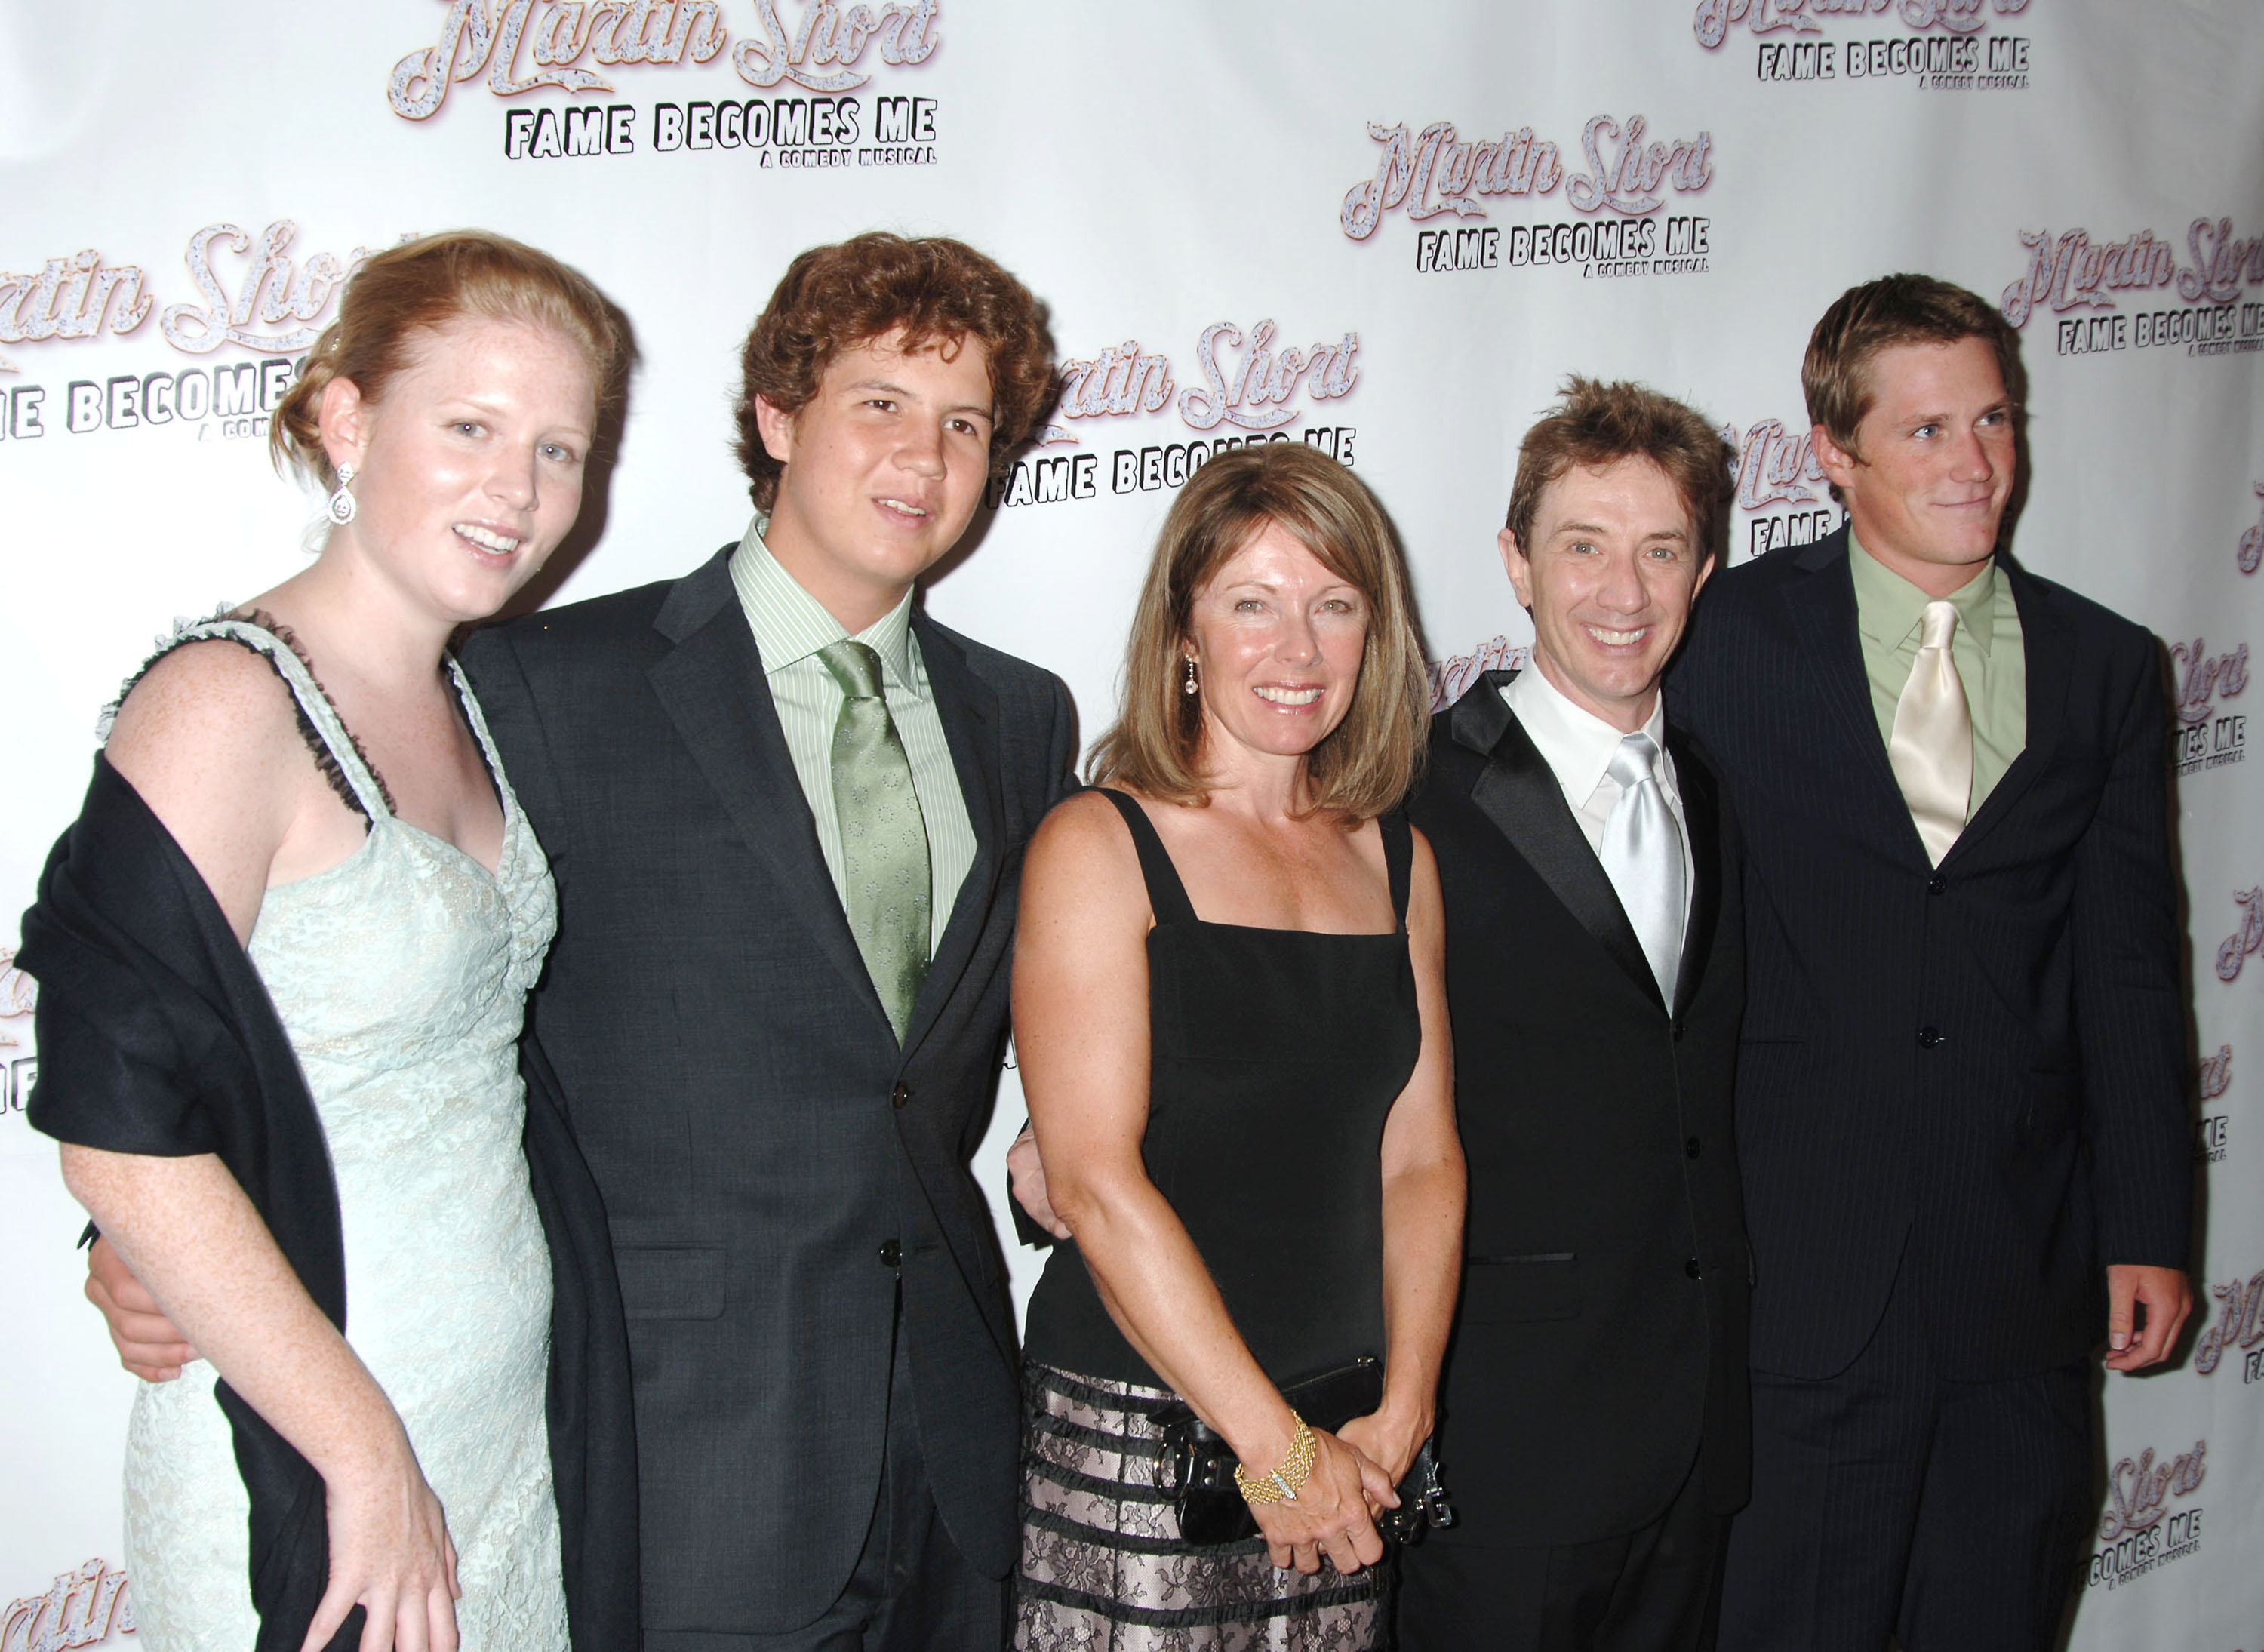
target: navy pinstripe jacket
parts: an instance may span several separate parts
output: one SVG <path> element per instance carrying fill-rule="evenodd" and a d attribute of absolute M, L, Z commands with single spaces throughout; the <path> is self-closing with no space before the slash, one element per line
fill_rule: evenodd
<path fill-rule="evenodd" d="M 2027 670 L 2027 746 L 1937 869 L 1930 866 L 1891 771 L 1869 696 L 1845 531 L 1723 573 L 1706 591 L 1668 687 L 1673 714 L 1706 743 L 1744 827 L 1748 993 L 1736 1086 L 1737 1139 L 1757 1269 L 1751 1353 L 1756 1368 L 1809 1379 L 1837 1374 L 1861 1351 L 1894 1286 L 1918 1293 L 1936 1367 L 1954 1380 L 2001 1380 L 2078 1359 L 2103 1338 L 2103 1266 L 2186 1263 L 2192 1187 L 2180 940 L 2167 832 L 2164 699 L 2158 645 L 2144 629 L 1999 557 L 2022 620 Z"/>

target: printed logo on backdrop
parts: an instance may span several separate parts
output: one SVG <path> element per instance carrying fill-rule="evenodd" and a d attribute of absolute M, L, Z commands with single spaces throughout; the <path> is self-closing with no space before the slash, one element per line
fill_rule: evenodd
<path fill-rule="evenodd" d="M 1753 40 L 1757 78 L 1763 83 L 1892 83 L 1934 91 L 2018 91 L 2028 88 L 2031 39 L 2001 32 L 2001 19 L 2026 14 L 2030 0 L 1992 0 L 2000 30 L 1992 33 L 1982 0 L 1698 0 L 1692 27 L 1698 44 L 1710 52 L 1721 49 L 1741 23 Z M 1825 34 L 1825 18 L 1837 29 L 1869 28 L 1869 37 L 1830 38 Z"/>
<path fill-rule="evenodd" d="M 1393 212 L 1415 226 L 1411 251 L 1417 272 L 1432 273 L 1534 268 L 1577 270 L 1583 279 L 1706 273 L 1711 250 L 1712 221 L 1688 209 L 1714 178 L 1712 134 L 1666 138 L 1652 134 L 1644 116 L 1636 112 L 1624 120 L 1600 113 L 1585 123 L 1572 163 L 1556 141 L 1537 137 L 1530 126 L 1506 131 L 1500 139 L 1463 140 L 1452 121 L 1435 121 L 1411 134 L 1407 125 L 1367 124 L 1368 137 L 1381 146 L 1373 176 L 1352 187 L 1342 202 L 1339 224 L 1348 239 L 1368 242 Z M 1541 217 L 1544 201 L 1560 190 L 1571 216 Z M 1515 212 L 1531 221 L 1506 225 L 1490 222 L 1492 211 Z M 1449 226 L 1421 228 L 1445 217 Z"/>
<path fill-rule="evenodd" d="M 2245 715 L 2226 711 L 2221 702 L 2241 694 L 2246 686 L 2249 649 L 2246 641 L 2230 651 L 2210 654 L 2197 637 L 2189 644 L 2180 642 L 2171 648 L 2176 692 L 2176 722 L 2170 731 L 2171 757 L 2180 778 L 2240 763 L 2245 759 Z"/>
<path fill-rule="evenodd" d="M 722 0 L 446 0 L 437 43 L 416 48 L 392 66 L 386 87 L 389 106 L 405 120 L 428 121 L 446 105 L 452 87 L 479 81 L 498 99 L 555 91 L 569 99 L 504 110 L 501 141 L 505 159 L 538 162 L 635 154 L 722 155 L 761 170 L 935 164 L 937 100 L 907 94 L 854 97 L 881 73 L 918 69 L 940 45 L 941 0 L 898 0 L 876 6 L 803 0 L 731 0 L 730 13 L 748 25 L 734 35 Z M 634 74 L 646 86 L 665 75 L 678 80 L 711 68 L 721 86 L 704 98 L 670 83 L 673 97 L 647 103 L 579 101 L 616 95 Z"/>
<path fill-rule="evenodd" d="M 2020 231 L 2028 269 L 2002 293 L 1999 307 L 2011 326 L 2022 328 L 2041 311 L 2055 317 L 2054 353 L 2063 356 L 2102 354 L 2133 350 L 2173 350 L 2190 358 L 2264 351 L 2264 300 L 2244 295 L 2264 282 L 2264 235 L 2236 237 L 2232 219 L 2201 217 L 2188 225 L 2183 260 L 2172 243 L 2142 228 L 2122 240 L 2100 243 L 2086 229 Z"/>
<path fill-rule="evenodd" d="M 36 274 L 0 272 L 0 346 L 38 346 L 44 354 L 103 339 L 139 335 L 154 357 L 132 371 L 80 380 L 62 363 L 40 380 L 0 384 L 0 444 L 103 432 L 166 431 L 203 440 L 265 439 L 268 422 L 326 322 L 348 277 L 376 249 L 357 246 L 345 254 L 297 249 L 298 224 L 279 218 L 256 235 L 234 222 L 209 223 L 190 235 L 182 257 L 192 297 L 166 303 L 141 264 L 108 262 L 98 248 L 47 258 Z M 183 366 L 177 359 L 232 355 L 241 351 L 264 359 Z M 24 373 L 33 357 L 21 363 L 0 355 L 0 373 Z M 155 337 L 142 331 L 154 319 Z"/>
<path fill-rule="evenodd" d="M 1741 434 L 1736 424 L 1723 425 L 1720 435 L 1737 454 L 1735 510 L 1742 515 L 1742 531 L 1733 523 L 1727 560 L 1734 564 L 1784 547 L 1810 545 L 1834 532 L 1846 519 L 1845 511 L 1831 500 L 1828 481 L 1814 452 L 1812 427 L 1803 423 L 1791 426 L 1770 417 L 1748 425 Z"/>
<path fill-rule="evenodd" d="M 2207 1111 L 2206 1104 L 2221 1098 L 2230 1090 L 2232 1049 L 2230 1044 L 2221 1045 L 2216 1054 L 2197 1062 L 2196 1075 L 2199 1100 L 2204 1105 L 2195 1125 L 2195 1157 L 2199 1163 L 2222 1163 L 2229 1153 L 2229 1114 Z"/>
<path fill-rule="evenodd" d="M 2210 1295 L 2216 1306 L 2215 1314 L 2195 1344 L 2194 1368 L 2199 1375 L 2210 1376 L 2230 1363 L 2239 1368 L 2243 1386 L 2264 1381 L 2264 1270 L 2245 1279 L 2237 1279 L 2211 1286 Z"/>
<path fill-rule="evenodd" d="M 2239 979 L 2246 960 L 2264 946 L 2264 886 L 2235 892 L 2231 899 L 2240 914 L 2237 928 L 2221 945 L 2217 954 L 2215 967 L 2218 979 L 2228 983 Z"/>
<path fill-rule="evenodd" d="M 2196 1440 L 2191 1451 L 2160 1459 L 2151 1446 L 2137 1458 L 2124 1457 L 2116 1461 L 2108 1474 L 2108 1507 L 2099 1527 L 2100 1546 L 2091 1558 L 2086 1587 L 2113 1590 L 2135 1582 L 2159 1568 L 2198 1554 L 2202 1540 L 2202 1507 L 2191 1500 L 2204 1479 L 2206 1440 Z"/>
<path fill-rule="evenodd" d="M 1468 653 L 1426 663 L 1426 671 L 1431 694 L 1431 710 L 1434 714 L 1454 704 L 1488 670 L 1522 670 L 1529 661 L 1529 647 L 1512 644 L 1506 634 L 1498 634 Z"/>
<path fill-rule="evenodd" d="M 992 509 L 1092 499 L 1101 496 L 1174 489 L 1217 453 L 1255 443 L 1301 439 L 1352 467 L 1355 461 L 1357 428 L 1334 421 L 1327 406 L 1350 397 L 1361 380 L 1360 335 L 1347 330 L 1333 340 L 1324 335 L 1307 348 L 1292 344 L 1274 320 L 1267 317 L 1247 327 L 1222 320 L 1202 329 L 1189 356 L 1194 376 L 1185 377 L 1167 355 L 1129 339 L 1063 365 L 1063 395 L 1035 451 L 989 485 L 984 503 Z M 1131 420 L 1132 445 L 1115 446 L 1111 453 L 1054 452 L 1118 433 L 1114 420 Z"/>
<path fill-rule="evenodd" d="M 2236 554 L 2236 564 L 2243 574 L 2255 574 L 2260 561 L 2264 562 L 2264 511 L 2260 511 L 2259 522 L 2245 531 L 2239 540 Z M 2253 490 L 2260 500 L 2264 500 L 2264 482 L 2253 483 Z"/>
<path fill-rule="evenodd" d="M 98 1557 L 57 1576 L 46 1593 L 17 1599 L 0 1611 L 0 1652 L 56 1652 L 114 1642 L 113 1637 L 137 1634 L 124 1571 L 109 1569 Z"/>
<path fill-rule="evenodd" d="M 15 948 L 0 946 L 0 1115 L 9 1119 L 21 1118 L 37 1076 L 38 1061 L 30 1041 L 31 1018 L 37 1006 L 37 982 L 15 965 Z M 0 1636 L 0 1652 L 9 1652 L 4 1637 Z"/>

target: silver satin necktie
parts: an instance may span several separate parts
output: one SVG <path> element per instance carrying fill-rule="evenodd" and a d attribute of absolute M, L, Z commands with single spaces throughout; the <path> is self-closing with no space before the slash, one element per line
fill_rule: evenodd
<path fill-rule="evenodd" d="M 1951 650 L 1959 615 L 1952 602 L 1938 600 L 1928 603 L 1924 612 L 1919 652 L 1898 701 L 1889 748 L 1891 766 L 1932 864 L 1939 865 L 1962 832 L 1967 818 L 1973 779 L 1973 738 L 1969 704 Z"/>
<path fill-rule="evenodd" d="M 1656 776 L 1658 749 L 1649 735 L 1639 731 L 1623 736 L 1607 769 L 1622 791 L 1606 822 L 1600 851 L 1601 860 L 1669 1006 L 1674 1004 L 1687 910 L 1686 875 L 1680 835 Z"/>

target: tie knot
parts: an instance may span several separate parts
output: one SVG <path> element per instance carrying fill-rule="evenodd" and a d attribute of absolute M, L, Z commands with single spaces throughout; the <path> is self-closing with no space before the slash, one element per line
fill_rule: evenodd
<path fill-rule="evenodd" d="M 1624 736 L 1612 757 L 1607 772 L 1624 791 L 1630 791 L 1654 779 L 1658 749 L 1652 738 L 1645 732 L 1638 731 Z"/>
<path fill-rule="evenodd" d="M 1958 612 L 1955 605 L 1947 600 L 1934 600 L 1927 605 L 1922 620 L 1921 645 L 1922 649 L 1939 649 L 1950 646 L 1958 620 Z"/>
<path fill-rule="evenodd" d="M 852 699 L 882 699 L 881 659 L 876 650 L 867 644 L 845 638 L 818 650 L 818 658 L 838 682 L 846 696 Z"/>

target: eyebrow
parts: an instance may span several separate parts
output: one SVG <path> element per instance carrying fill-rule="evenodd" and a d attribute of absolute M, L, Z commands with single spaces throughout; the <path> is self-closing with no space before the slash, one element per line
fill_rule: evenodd
<path fill-rule="evenodd" d="M 906 400 L 918 400 L 912 392 L 891 381 L 878 380 L 854 381 L 848 388 L 853 391 L 882 391 Z M 961 404 L 942 409 L 948 414 L 975 413 L 987 419 L 994 417 L 993 409 L 988 405 L 972 404 Z"/>
<path fill-rule="evenodd" d="M 1581 522 L 1569 522 L 1557 525 L 1551 534 L 1551 538 L 1568 533 L 1605 533 L 1609 531 L 1600 525 Z M 1668 539 L 1687 542 L 1690 537 L 1685 530 L 1677 528 L 1653 531 L 1640 536 L 1644 541 Z"/>

